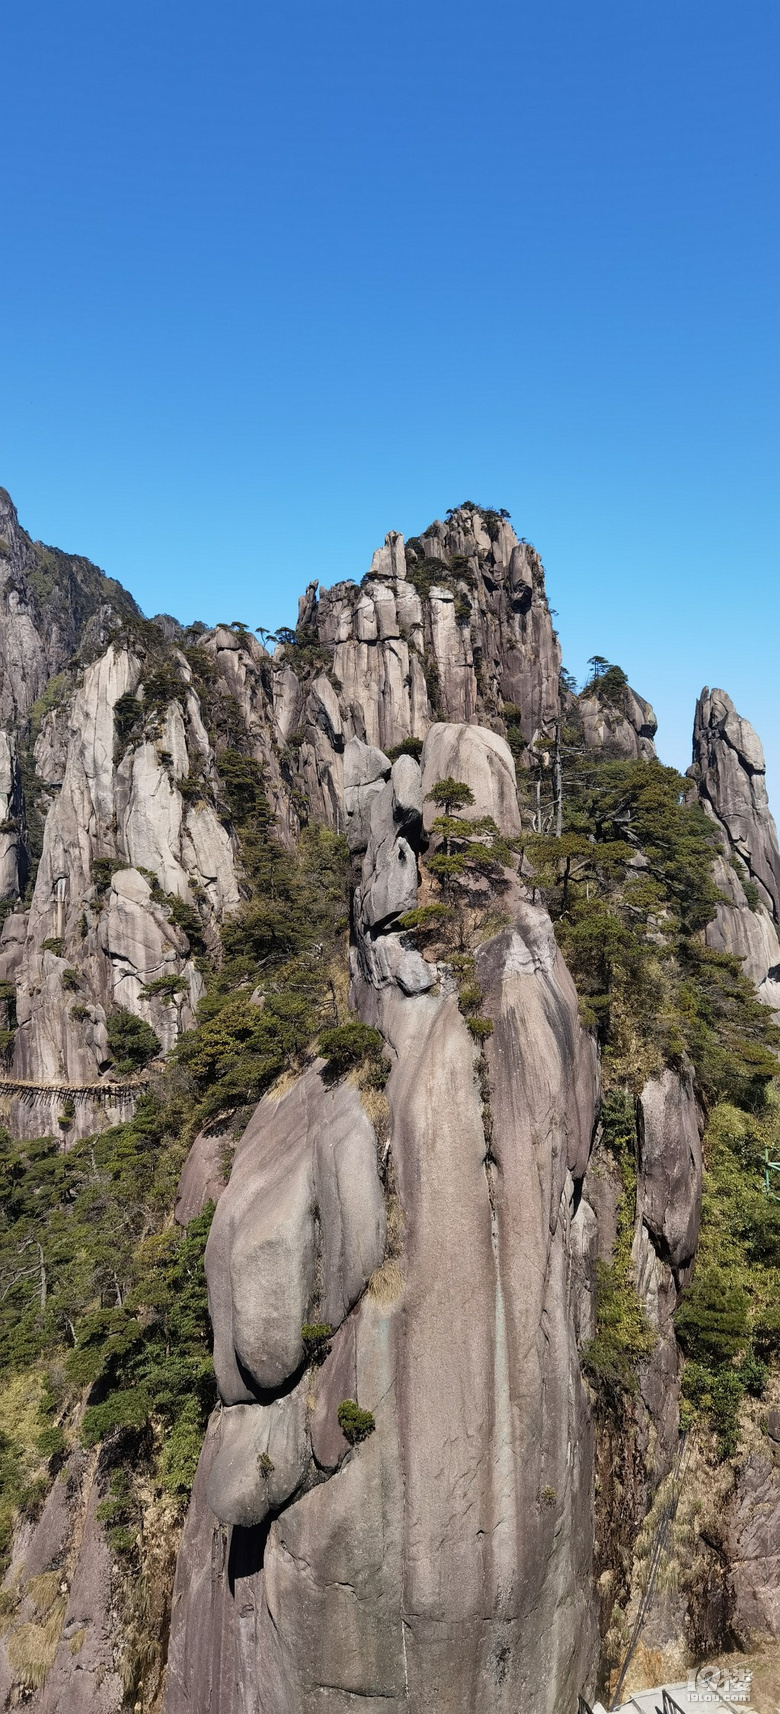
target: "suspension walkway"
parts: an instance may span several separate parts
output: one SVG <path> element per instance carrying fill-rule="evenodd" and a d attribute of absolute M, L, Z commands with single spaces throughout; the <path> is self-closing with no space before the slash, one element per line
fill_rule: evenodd
<path fill-rule="evenodd" d="M 113 1100 L 140 1095 L 150 1082 L 149 1075 L 140 1074 L 128 1080 L 107 1079 L 93 1083 L 78 1084 L 62 1081 L 42 1083 L 0 1076 L 0 1095 L 28 1095 L 44 1097 L 59 1097 L 64 1099 L 101 1100 Z"/>

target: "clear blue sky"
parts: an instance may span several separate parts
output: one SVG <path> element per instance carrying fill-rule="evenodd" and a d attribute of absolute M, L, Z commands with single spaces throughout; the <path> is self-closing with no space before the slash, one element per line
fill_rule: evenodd
<path fill-rule="evenodd" d="M 663 758 L 687 766 L 693 702 L 703 682 L 723 685 L 762 733 L 780 800 L 780 736 L 777 719 L 778 577 L 778 0 L 504 0 L 266 5 L 196 0 L 27 0 L 2 13 L 0 348 L 2 359 L 0 474 L 32 535 L 87 554 L 128 585 L 146 610 L 273 625 L 294 620 L 297 594 L 309 578 L 360 577 L 388 527 L 413 533 L 462 498 L 503 506 L 542 553 L 568 665 L 580 679 L 592 652 L 617 660 L 658 710 Z"/>

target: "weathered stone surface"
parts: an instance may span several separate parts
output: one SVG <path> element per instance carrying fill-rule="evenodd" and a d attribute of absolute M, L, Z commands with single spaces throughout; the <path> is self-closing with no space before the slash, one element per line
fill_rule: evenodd
<path fill-rule="evenodd" d="M 346 744 L 344 754 L 344 801 L 346 816 L 346 836 L 351 852 L 356 853 L 365 851 L 369 842 L 371 808 L 373 801 L 391 775 L 391 763 L 383 752 L 352 737 Z"/>
<path fill-rule="evenodd" d="M 657 728 L 657 721 L 652 706 L 626 685 L 619 706 L 605 701 L 595 694 L 590 695 L 582 694 L 576 701 L 576 710 L 586 744 L 593 748 L 608 748 L 618 756 L 631 760 L 637 759 L 650 760 L 656 755 L 654 739 Z"/>
<path fill-rule="evenodd" d="M 17 982 L 16 1075 L 88 1082 L 111 1071 L 105 1019 L 118 1004 L 151 1021 L 166 1052 L 191 1020 L 201 987 L 187 934 L 174 924 L 160 891 L 194 907 L 210 950 L 240 896 L 234 844 L 211 743 L 215 698 L 228 697 L 245 752 L 258 762 L 279 839 L 292 849 L 305 819 L 344 832 L 357 862 L 351 992 L 360 1018 L 380 1029 L 392 1067 L 379 1145 L 356 1087 L 327 1087 L 315 1065 L 282 1098 L 266 1097 L 246 1131 L 216 1213 L 207 1259 L 221 1403 L 208 1431 L 178 1566 L 165 1714 L 352 1714 L 377 1707 L 454 1714 L 554 1714 L 574 1706 L 596 1656 L 591 1580 L 593 1435 L 577 1354 L 595 1331 L 595 1261 L 612 1255 L 619 1189 L 588 1166 L 597 1094 L 596 1050 L 579 1025 L 576 996 L 544 911 L 529 904 L 517 879 L 501 895 L 508 926 L 477 950 L 477 976 L 495 1033 L 480 1048 L 458 1009 L 454 969 L 428 963 L 396 925 L 417 900 L 417 857 L 437 810 L 423 796 L 445 773 L 468 781 L 477 800 L 466 814 L 491 816 L 508 836 L 520 831 L 513 756 L 497 728 L 521 728 L 530 755 L 559 728 L 559 657 L 539 559 L 500 516 L 463 507 L 410 543 L 390 534 L 362 585 L 308 586 L 299 608 L 299 635 L 269 653 L 252 637 L 223 625 L 200 637 L 209 688 L 201 708 L 190 663 L 179 654 L 180 693 L 144 723 L 145 647 L 98 646 L 115 613 L 108 598 L 88 618 L 86 667 L 69 670 L 41 722 L 34 750 L 47 822 L 32 906 L 7 918 L 0 940 L 0 974 Z M 640 1368 L 633 1410 L 648 1496 L 670 1467 L 677 1436 L 679 1369 L 672 1314 L 695 1248 L 702 1161 L 691 1079 L 666 1073 L 644 1088 L 633 1275 L 657 1344 Z M 756 737 L 717 691 L 697 716 L 698 787 L 728 846 L 717 876 L 725 895 L 708 942 L 735 952 L 769 1004 L 780 1002 L 779 863 Z M 10 554 L 0 556 L 0 811 L 20 826 L 0 837 L 0 890 L 21 891 L 24 837 L 16 751 L 19 721 L 79 640 L 45 633 L 29 575 L 37 551 L 9 513 Z M 118 1617 L 93 1506 L 84 1539 L 105 1603 L 80 1556 L 55 1673 L 34 1714 L 72 1707 L 113 1714 Z M 739 1479 L 731 1527 L 739 1625 L 777 1628 L 773 1441 Z M 629 757 L 652 757 L 655 716 L 630 690 L 620 711 L 579 699 L 585 740 Z M 175 1217 L 186 1222 L 221 1188 L 221 1139 L 200 1136 L 182 1173 Z M 45 1512 L 47 1535 L 24 1537 L 30 1566 L 73 1547 L 61 1483 Z M 59 1099 L 36 1090 L 13 1104 L 17 1135 L 56 1128 Z M 351 1448 L 338 1424 L 338 1404 L 349 1397 L 374 1414 L 374 1432 Z M 312 1318 L 336 1329 L 323 1362 L 309 1364 L 300 1330 Z M 129 695 L 142 711 L 123 749 L 114 710 Z M 422 764 L 386 753 L 410 735 L 425 741 Z M 119 1114 L 84 1103 L 74 1135 Z M 91 1640 L 69 1653 L 80 1612 Z M 178 991 L 155 997 L 148 986 L 170 975 Z M 160 630 L 175 647 L 186 640 L 164 616 Z M 750 911 L 742 879 L 759 887 L 758 909 Z"/>
<path fill-rule="evenodd" d="M 734 1621 L 737 1632 L 747 1639 L 757 1633 L 780 1637 L 780 1468 L 758 1452 L 751 1452 L 739 1471 L 734 1498 L 728 1517 L 728 1542 L 735 1600 Z"/>
<path fill-rule="evenodd" d="M 418 882 L 416 852 L 419 845 L 422 816 L 420 769 L 411 756 L 401 756 L 392 767 L 391 778 L 371 801 L 368 848 L 363 862 L 363 884 L 356 898 L 356 917 L 362 932 L 383 932 L 416 904 Z"/>
<path fill-rule="evenodd" d="M 225 1161 L 229 1148 L 229 1137 L 201 1130 L 192 1144 L 180 1176 L 174 1208 L 174 1217 L 181 1226 L 185 1226 L 200 1214 L 208 1201 L 218 1201 L 225 1187 Z"/>
<path fill-rule="evenodd" d="M 76 1450 L 56 1480 L 38 1523 L 16 1538 L 12 1566 L 4 1585 L 9 1607 L 0 1644 L 0 1696 L 3 1708 L 23 1705 L 38 1714 L 121 1714 L 124 1687 L 116 1667 L 116 1615 L 112 1594 L 112 1559 L 96 1510 L 103 1495 L 97 1451 L 88 1456 Z M 35 1648 L 35 1632 L 28 1629 L 55 1620 L 60 1609 L 60 1634 L 54 1633 L 55 1652 L 42 1686 L 21 1685 L 14 1669 L 15 1640 L 21 1641 L 23 1654 Z M 37 1578 L 59 1574 L 50 1605 L 40 1608 Z"/>
<path fill-rule="evenodd" d="M 389 1709 L 441 1707 L 451 1714 L 512 1714 L 526 1703 L 547 1714 L 569 1705 L 591 1664 L 594 1636 L 588 1584 L 590 1541 L 590 1428 L 577 1362 L 568 1255 L 575 1178 L 585 1170 L 593 1127 L 596 1080 L 595 1051 L 579 1025 L 575 992 L 543 911 L 524 905 L 517 921 L 478 953 L 478 974 L 496 1030 L 487 1047 L 493 1129 L 487 1146 L 473 1045 L 454 997 L 404 996 L 396 986 L 356 988 L 365 1021 L 380 1025 L 394 1059 L 388 1086 L 394 1174 L 405 1223 L 403 1255 L 361 1298 L 316 1377 L 312 1431 L 315 1454 L 327 1479 L 284 1505 L 266 1535 L 245 1538 L 246 1573 L 234 1598 L 217 1568 L 206 1582 L 203 1565 L 207 1527 L 199 1500 L 181 1562 L 166 1712 L 208 1705 L 196 1675 L 238 1629 L 245 1639 L 237 1703 L 229 1674 L 211 1689 L 213 1713 L 256 1705 L 271 1714 L 316 1714 L 326 1704 L 340 1714 L 381 1700 Z M 376 1429 L 360 1447 L 346 1452 L 332 1420 L 341 1395 L 374 1412 Z M 190 1612 L 210 1629 L 211 1644 L 193 1635 Z M 254 1146 L 248 1133 L 232 1178 Z M 333 1216 L 322 1206 L 323 1232 Z"/>
<path fill-rule="evenodd" d="M 211 1467 L 220 1445 L 222 1411 L 216 1410 L 212 1416 L 201 1453 L 178 1558 L 172 1601 L 171 1626 L 164 1707 L 173 1714 L 245 1714 L 256 1691 L 245 1686 L 241 1658 L 241 1615 L 246 1613 L 247 1557 L 242 1552 L 248 1532 L 231 1530 L 220 1524 L 207 1504 L 206 1493 Z M 255 1573 L 262 1556 L 254 1552 Z M 231 1598 L 237 1587 L 239 1602 Z"/>
<path fill-rule="evenodd" d="M 637 1224 L 632 1247 L 632 1268 L 637 1290 L 648 1325 L 655 1336 L 653 1348 L 639 1367 L 637 1410 L 638 1440 L 645 1462 L 649 1497 L 672 1467 L 679 1445 L 679 1415 L 682 1360 L 676 1339 L 673 1318 L 679 1299 L 676 1277 L 667 1261 L 662 1258 L 646 1225 L 640 1220 Z"/>
<path fill-rule="evenodd" d="M 358 1312 L 353 1312 L 335 1333 L 327 1359 L 318 1369 L 313 1387 L 314 1401 L 310 1425 L 312 1451 L 317 1465 L 328 1473 L 334 1472 L 346 1454 L 348 1444 L 338 1421 L 338 1406 L 344 1399 L 355 1399 L 357 1392 L 357 1334 Z"/>
<path fill-rule="evenodd" d="M 696 706 L 691 774 L 705 810 L 719 828 L 725 855 L 716 859 L 714 877 L 723 897 L 705 932 L 708 946 L 741 958 L 744 974 L 755 984 L 761 999 L 780 1015 L 780 855 L 775 824 L 769 808 L 762 745 L 750 724 L 739 716 L 726 692 L 704 689 Z M 751 882 L 756 891 L 749 904 L 742 882 Z"/>
<path fill-rule="evenodd" d="M 248 1527 L 261 1523 L 271 1510 L 277 1511 L 303 1483 L 309 1461 L 309 1443 L 307 1431 L 307 1384 L 305 1377 L 293 1390 L 265 1404 L 236 1404 L 223 1409 L 219 1450 L 211 1467 L 207 1492 L 208 1505 L 224 1524 Z"/>
<path fill-rule="evenodd" d="M 228 1404 L 251 1402 L 255 1389 L 278 1388 L 296 1372 L 303 1360 L 302 1324 L 316 1318 L 338 1326 L 383 1255 L 384 1216 L 373 1129 L 355 1089 L 344 1084 L 328 1090 L 314 1067 L 278 1102 L 267 1096 L 257 1109 L 239 1148 L 228 1188 L 217 1207 L 206 1251 L 206 1267 L 214 1335 L 214 1360 L 221 1397 Z"/>
<path fill-rule="evenodd" d="M 518 541 L 505 519 L 488 535 L 479 513 L 462 508 L 405 551 L 402 537 L 391 534 L 376 555 L 361 588 L 346 581 L 319 592 L 310 584 L 305 600 L 305 630 L 332 654 L 333 682 L 323 699 L 311 693 L 305 711 L 298 760 L 299 778 L 313 806 L 338 827 L 342 799 L 335 758 L 352 736 L 384 751 L 411 735 L 422 737 L 437 716 L 451 722 L 472 721 L 504 704 L 511 707 L 529 745 L 536 735 L 552 736 L 558 719 L 560 653 L 544 591 L 544 573 L 534 549 Z M 273 657 L 273 711 L 284 741 L 301 725 L 302 696 L 295 670 L 295 646 L 286 644 Z M 425 557 L 441 564 L 441 577 L 422 600 L 413 583 L 416 565 Z"/>
<path fill-rule="evenodd" d="M 728 953 L 740 959 L 744 975 L 754 983 L 762 1001 L 780 1015 L 780 938 L 777 927 L 768 908 L 760 903 L 756 909 L 750 909 L 740 878 L 725 857 L 717 856 L 713 866 L 713 877 L 721 895 L 715 916 L 705 929 L 707 944 L 715 950 Z"/>
<path fill-rule="evenodd" d="M 695 714 L 693 775 L 705 808 L 726 832 L 729 847 L 741 860 L 776 922 L 780 921 L 780 859 L 776 827 L 768 805 L 763 748 L 752 726 L 740 716 L 725 691 L 704 689 L 700 695 Z"/>
<path fill-rule="evenodd" d="M 505 740 L 485 727 L 438 723 L 427 733 L 422 754 L 422 792 L 424 800 L 437 781 L 450 777 L 466 783 L 473 793 L 475 802 L 462 813 L 469 817 L 492 816 L 502 834 L 514 835 L 520 831 L 520 817 L 518 809 L 514 760 Z M 433 802 L 424 801 L 424 822 L 427 829 L 441 812 Z"/>
<path fill-rule="evenodd" d="M 23 722 L 51 676 L 60 673 L 81 647 L 97 653 L 106 648 L 111 630 L 119 623 L 140 619 L 140 610 L 128 592 L 84 558 L 34 542 L 20 524 L 8 491 L 0 490 L 0 724 L 8 728 Z"/>
<path fill-rule="evenodd" d="M 24 841 L 25 831 L 25 811 L 21 775 L 16 752 L 16 742 L 13 733 L 0 731 L 0 899 L 16 898 L 23 892 L 28 870 L 27 854 Z"/>
<path fill-rule="evenodd" d="M 694 1092 L 692 1071 L 676 1072 L 668 1068 L 645 1085 L 638 1104 L 639 1137 L 638 1214 L 652 1236 L 661 1255 L 678 1274 L 689 1268 L 695 1255 L 700 1223 L 702 1178 L 701 1134 L 703 1121 Z"/>
<path fill-rule="evenodd" d="M 198 897 L 206 938 L 239 902 L 231 839 L 210 803 L 186 803 L 178 787 L 196 757 L 200 766 L 213 770 L 213 758 L 194 694 L 186 689 L 190 668 L 181 656 L 182 701 L 173 701 L 160 717 L 157 739 L 143 735 L 118 752 L 114 711 L 119 698 L 133 696 L 143 705 L 143 662 L 131 650 L 111 647 L 87 669 L 70 707 L 64 768 L 45 823 L 43 849 L 30 909 L 25 919 L 14 917 L 0 955 L 17 984 L 13 1075 L 31 1084 L 92 1084 L 109 1065 L 105 1019 L 111 1008 L 124 1007 L 152 1023 L 165 1053 L 191 1022 L 204 984 L 191 958 L 187 935 L 170 921 L 168 909 L 141 870 L 149 871 L 159 889 L 192 905 Z M 64 997 L 61 977 L 66 967 L 78 973 L 77 1001 L 87 1015 L 76 1019 Z M 95 1112 L 79 1104 L 70 1134 L 75 1137 L 95 1128 Z M 107 858 L 115 870 L 108 887 L 96 890 L 94 863 Z M 24 1135 L 37 1119 L 26 1100 L 17 1102 L 15 1120 Z M 169 994 L 149 994 L 148 986 L 166 977 L 181 978 L 181 987 Z M 62 955 L 42 950 L 46 941 L 61 943 Z M 27 927 L 23 948 L 16 939 L 22 919 Z"/>

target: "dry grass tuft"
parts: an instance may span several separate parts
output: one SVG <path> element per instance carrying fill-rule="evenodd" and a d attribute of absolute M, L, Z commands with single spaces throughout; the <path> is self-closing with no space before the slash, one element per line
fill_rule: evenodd
<path fill-rule="evenodd" d="M 30 1597 L 39 1613 L 44 1616 L 49 1612 L 60 1590 L 62 1575 L 60 1571 L 55 1569 L 30 1578 L 26 1585 L 24 1593 Z"/>
<path fill-rule="evenodd" d="M 280 1101 L 298 1082 L 300 1075 L 300 1070 L 285 1070 L 265 1093 L 265 1100 Z"/>
<path fill-rule="evenodd" d="M 9 1632 L 6 1638 L 7 1657 L 16 1681 L 23 1690 L 35 1690 L 43 1687 L 54 1660 L 61 1634 L 67 1607 L 67 1595 L 59 1595 L 52 1603 L 43 1623 L 26 1623 Z"/>
<path fill-rule="evenodd" d="M 361 1103 L 374 1128 L 378 1142 L 382 1145 L 388 1136 L 390 1121 L 390 1110 L 388 1101 L 384 1092 L 370 1087 L 359 1087 Z"/>
<path fill-rule="evenodd" d="M 369 1280 L 367 1290 L 369 1295 L 383 1307 L 388 1307 L 399 1298 L 403 1289 L 403 1276 L 399 1262 L 393 1257 L 389 1256 L 372 1275 Z"/>

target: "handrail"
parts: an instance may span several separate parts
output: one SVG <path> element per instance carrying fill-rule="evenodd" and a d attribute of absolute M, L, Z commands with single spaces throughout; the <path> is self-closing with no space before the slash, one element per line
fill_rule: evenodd
<path fill-rule="evenodd" d="M 780 1161 L 774 1161 L 770 1159 L 768 1146 L 765 1150 L 764 1165 L 764 1194 L 770 1199 L 780 1203 Z M 774 1183 L 778 1185 L 778 1190 L 773 1188 Z"/>
<path fill-rule="evenodd" d="M 43 1083 L 0 1076 L 0 1094 L 10 1094 L 27 1091 L 43 1095 L 78 1096 L 95 1099 L 110 1098 L 117 1095 L 139 1093 L 148 1086 L 149 1077 L 142 1074 L 130 1080 L 108 1080 L 91 1084 L 75 1084 L 63 1081 L 48 1083 Z"/>
<path fill-rule="evenodd" d="M 627 1649 L 623 1659 L 615 1691 L 610 1702 L 610 1709 L 616 1709 L 619 1705 L 619 1698 L 636 1645 L 653 1596 L 657 1574 L 665 1547 L 668 1527 L 675 1514 L 681 1491 L 685 1450 L 687 1442 L 687 1432 L 683 1431 L 680 1436 L 672 1477 L 670 1496 L 658 1522 L 652 1548 L 647 1580 L 640 1602 Z"/>

